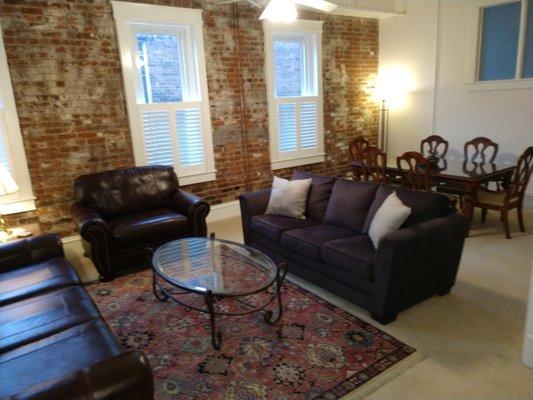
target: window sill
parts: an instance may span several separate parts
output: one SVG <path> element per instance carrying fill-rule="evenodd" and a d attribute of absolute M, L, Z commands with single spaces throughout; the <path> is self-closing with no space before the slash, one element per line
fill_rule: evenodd
<path fill-rule="evenodd" d="M 217 180 L 216 179 L 216 171 L 210 171 L 212 172 L 203 173 L 188 175 L 178 176 L 178 181 L 181 187 L 182 186 L 190 185 L 194 184 Z"/>
<path fill-rule="evenodd" d="M 2 204 L 0 204 L 0 213 L 3 215 L 7 215 L 14 214 L 36 210 L 35 199 L 32 198 L 28 199 L 23 199 Z"/>
<path fill-rule="evenodd" d="M 523 79 L 516 79 L 493 81 L 488 81 L 470 82 L 466 84 L 468 91 L 487 91 L 510 90 L 533 89 L 533 78 L 525 78 Z"/>
<path fill-rule="evenodd" d="M 300 166 L 312 164 L 321 163 L 325 161 L 325 154 L 317 154 L 319 155 L 314 155 L 295 158 L 284 160 L 275 160 L 271 161 L 271 169 L 276 170 L 280 169 Z"/>

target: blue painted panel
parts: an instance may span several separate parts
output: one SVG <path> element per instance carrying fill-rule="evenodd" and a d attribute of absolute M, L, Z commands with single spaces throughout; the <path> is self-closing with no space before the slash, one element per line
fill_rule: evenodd
<path fill-rule="evenodd" d="M 518 47 L 521 6 L 521 1 L 495 6 L 487 7 L 483 9 L 482 22 L 482 33 L 479 78 L 480 81 L 511 79 L 515 77 Z"/>

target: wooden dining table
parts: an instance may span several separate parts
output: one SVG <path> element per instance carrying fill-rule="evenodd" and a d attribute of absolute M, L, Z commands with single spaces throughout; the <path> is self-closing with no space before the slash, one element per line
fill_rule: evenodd
<path fill-rule="evenodd" d="M 441 183 L 459 190 L 463 199 L 463 213 L 468 220 L 472 222 L 478 186 L 488 182 L 500 182 L 503 187 L 510 183 L 517 165 L 475 162 L 456 159 L 440 159 L 438 167 L 431 170 L 430 177 L 431 182 L 438 188 Z M 388 160 L 386 169 L 387 175 L 392 176 L 401 177 L 402 173 L 395 160 Z M 361 162 L 355 160 L 352 164 L 353 169 L 356 170 L 362 167 Z"/>

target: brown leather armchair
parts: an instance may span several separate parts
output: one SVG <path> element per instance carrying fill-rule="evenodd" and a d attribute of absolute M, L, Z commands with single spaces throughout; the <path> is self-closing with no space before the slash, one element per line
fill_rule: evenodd
<path fill-rule="evenodd" d="M 81 176 L 75 180 L 75 201 L 71 209 L 73 218 L 80 230 L 86 255 L 90 257 L 103 279 L 108 280 L 124 272 L 149 266 L 149 260 L 146 254 L 147 247 L 154 249 L 166 242 L 180 238 L 194 236 L 206 236 L 207 230 L 205 219 L 210 209 L 209 204 L 198 197 L 179 188 L 178 179 L 172 167 L 162 166 L 148 166 L 114 170 Z"/>

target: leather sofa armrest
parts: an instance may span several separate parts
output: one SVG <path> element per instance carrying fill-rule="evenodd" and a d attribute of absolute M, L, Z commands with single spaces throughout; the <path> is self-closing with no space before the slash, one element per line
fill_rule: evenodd
<path fill-rule="evenodd" d="M 251 218 L 256 215 L 261 215 L 265 213 L 270 199 L 271 188 L 253 192 L 246 192 L 239 197 L 241 211 L 241 215 L 244 239 L 245 244 L 250 244 L 251 224 Z"/>
<path fill-rule="evenodd" d="M 207 231 L 206 218 L 210 210 L 210 206 L 208 202 L 197 196 L 189 192 L 179 189 L 174 194 L 171 201 L 171 207 L 181 214 L 185 215 L 188 219 L 191 233 L 193 236 L 204 237 L 207 235 Z"/>
<path fill-rule="evenodd" d="M 31 387 L 13 396 L 12 399 L 27 400 L 80 399 L 116 400 L 125 399 L 153 400 L 154 390 L 152 372 L 145 356 L 138 352 L 126 352 L 87 367 L 55 380 Z"/>
<path fill-rule="evenodd" d="M 30 264 L 42 262 L 57 257 L 64 257 L 64 253 L 59 234 L 45 234 L 37 236 L 10 242 L 0 245 L 0 271 L 11 269 Z"/>
<path fill-rule="evenodd" d="M 87 207 L 82 206 L 78 203 L 74 203 L 71 207 L 71 211 L 72 217 L 75 223 L 80 231 L 82 237 L 87 236 L 87 232 L 91 226 L 91 225 L 95 225 L 107 232 L 108 230 L 108 226 L 105 220 L 101 214 L 95 209 Z"/>
<path fill-rule="evenodd" d="M 385 236 L 382 240 L 377 251 L 374 278 L 377 290 L 375 311 L 382 320 L 393 320 L 396 313 L 410 306 L 415 303 L 435 294 L 446 294 L 454 284 L 458 269 L 469 224 L 463 216 L 453 213 L 445 216 L 425 221 L 410 227 L 398 230 Z"/>

